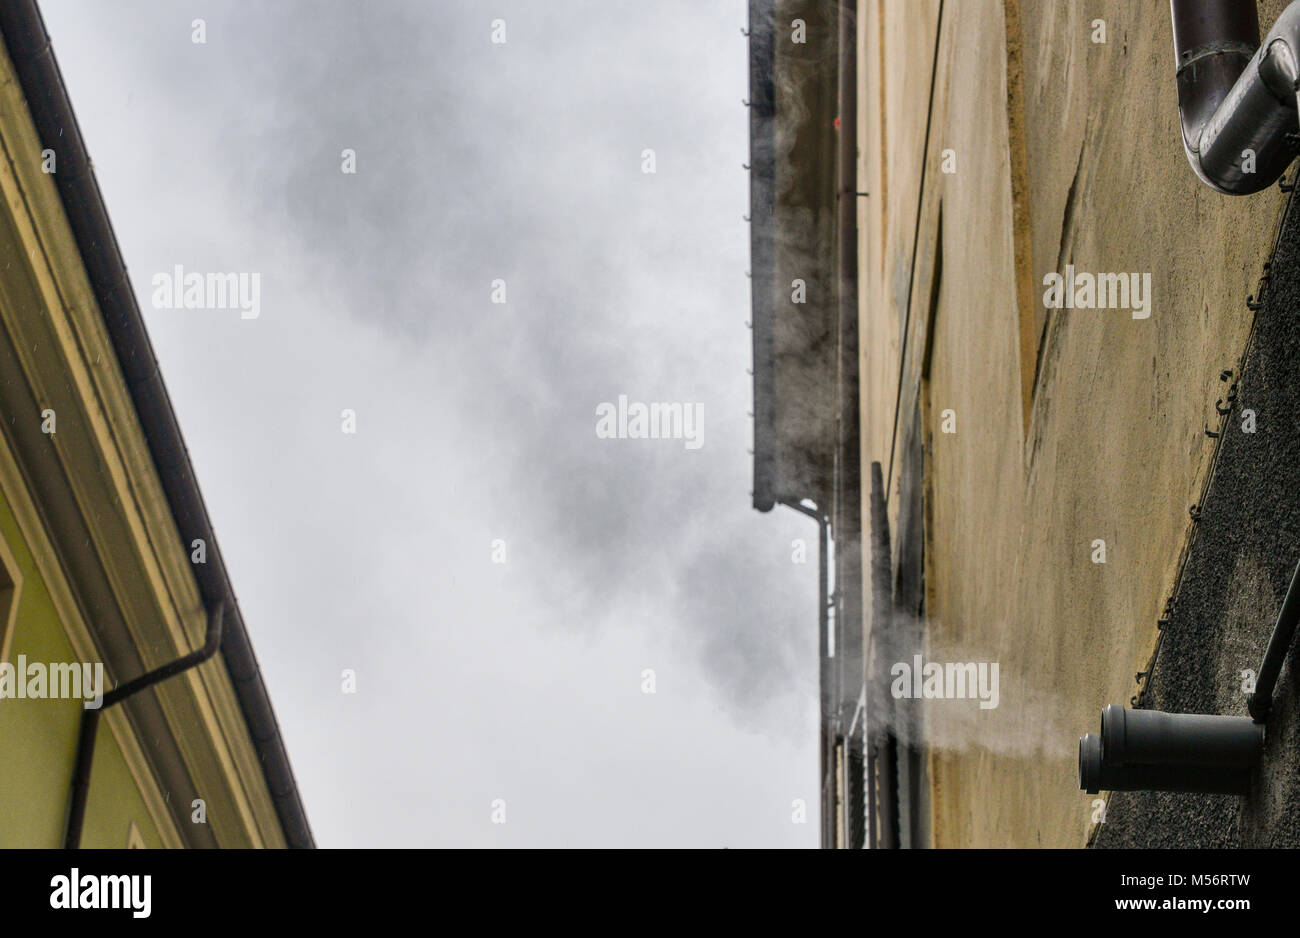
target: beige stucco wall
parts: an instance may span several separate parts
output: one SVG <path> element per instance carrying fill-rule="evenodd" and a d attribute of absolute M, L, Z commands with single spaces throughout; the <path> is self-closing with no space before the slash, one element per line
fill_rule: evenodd
<path fill-rule="evenodd" d="M 872 194 L 860 201 L 863 461 L 890 465 L 901 366 L 905 392 L 921 383 L 919 350 L 932 345 L 925 401 L 927 657 L 942 661 L 998 661 L 1001 705 L 982 711 L 972 701 L 932 701 L 923 710 L 930 751 L 934 846 L 1081 846 L 1091 826 L 1092 800 L 1076 787 L 1077 736 L 1094 727 L 1103 704 L 1128 701 L 1149 656 L 1213 445 L 1202 430 L 1223 391 L 1218 372 L 1237 365 L 1251 321 L 1244 300 L 1256 287 L 1284 201 L 1278 188 L 1242 200 L 1218 195 L 1197 182 L 1186 163 L 1178 134 L 1168 4 L 1117 0 L 945 0 L 940 23 L 938 0 L 861 0 L 859 130 L 862 189 Z M 1082 272 L 1150 272 L 1154 297 L 1149 320 L 1116 310 L 1044 311 L 1042 278 L 1071 261 Z M 1011 58 L 1011 89 L 1020 81 L 1024 120 L 1008 119 L 1008 21 L 1020 17 L 1020 69 Z M 925 139 L 938 25 L 940 30 L 931 134 Z M 897 523 L 900 459 L 894 455 L 890 520 Z M 957 433 L 939 433 L 940 413 L 955 410 Z M 1285 3 L 1264 0 L 1260 20 L 1270 24 Z M 942 275 L 930 323 L 935 259 L 942 252 Z M 955 150 L 956 173 L 939 172 L 944 149 Z M 1107 43 L 1094 44 L 1092 20 L 1106 22 Z M 1095 539 L 1106 541 L 1106 564 L 1091 562 Z M 901 363 L 910 282 L 907 360 Z"/>

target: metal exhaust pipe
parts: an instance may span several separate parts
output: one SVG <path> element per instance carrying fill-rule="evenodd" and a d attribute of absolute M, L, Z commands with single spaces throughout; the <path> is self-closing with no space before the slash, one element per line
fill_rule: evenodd
<path fill-rule="evenodd" d="M 1300 80 L 1300 0 L 1289 5 L 1260 44 L 1257 5 L 1249 0 L 1170 0 L 1177 69 L 1178 97 L 1184 147 L 1188 161 L 1199 178 L 1220 193 L 1242 195 L 1263 191 L 1279 178 L 1295 156 L 1294 145 L 1286 137 L 1300 129 L 1296 96 Z"/>
<path fill-rule="evenodd" d="M 1103 760 L 1101 738 L 1096 734 L 1086 734 L 1080 741 L 1079 769 L 1081 789 L 1090 794 L 1106 791 L 1161 791 L 1241 795 L 1248 794 L 1251 775 L 1250 769 L 1192 765 L 1113 765 Z"/>
<path fill-rule="evenodd" d="M 1101 734 L 1087 734 L 1079 740 L 1079 788 L 1091 794 L 1102 790 L 1119 791 L 1150 790 L 1243 795 L 1249 793 L 1252 775 L 1263 752 L 1264 728 L 1247 717 L 1177 714 L 1146 710 L 1130 710 L 1111 704 L 1102 711 Z"/>

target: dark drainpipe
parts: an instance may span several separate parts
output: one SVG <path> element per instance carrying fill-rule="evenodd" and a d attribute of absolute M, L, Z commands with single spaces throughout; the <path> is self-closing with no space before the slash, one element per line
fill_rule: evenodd
<path fill-rule="evenodd" d="M 99 720 L 103 711 L 117 704 L 138 692 L 205 662 L 215 654 L 220 646 L 225 603 L 220 601 L 209 612 L 204 645 L 199 649 L 161 666 L 119 686 L 104 696 L 100 707 L 83 711 L 71 793 L 69 816 L 64 845 L 65 849 L 79 849 L 88 794 Z"/>
<path fill-rule="evenodd" d="M 1286 139 L 1298 130 L 1296 91 L 1300 81 L 1300 1 L 1289 4 L 1261 45 L 1257 5 L 1251 0 L 1171 0 L 1179 105 L 1185 153 L 1200 180 L 1223 194 L 1242 195 L 1262 191 L 1278 179 L 1295 156 L 1293 140 Z"/>
<path fill-rule="evenodd" d="M 1266 723 L 1270 713 L 1274 688 L 1283 662 L 1290 648 L 1300 616 L 1300 564 L 1293 575 L 1257 676 L 1255 689 L 1248 699 L 1248 712 L 1257 723 Z"/>

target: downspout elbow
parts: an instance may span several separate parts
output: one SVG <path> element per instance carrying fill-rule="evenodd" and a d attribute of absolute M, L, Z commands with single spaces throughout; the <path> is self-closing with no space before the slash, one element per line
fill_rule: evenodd
<path fill-rule="evenodd" d="M 1258 16 L 1254 3 L 1237 0 L 1171 0 L 1181 124 L 1185 154 L 1197 177 L 1221 194 L 1244 195 L 1262 191 L 1279 179 L 1296 154 L 1289 136 L 1298 130 L 1296 93 L 1300 80 L 1300 0 L 1288 5 L 1262 43 L 1258 42 Z"/>
<path fill-rule="evenodd" d="M 83 710 L 71 788 L 68 820 L 65 832 L 64 849 L 79 849 L 87 802 L 99 721 L 103 711 L 127 699 L 138 692 L 205 662 L 215 655 L 220 646 L 224 619 L 225 602 L 221 599 L 208 611 L 204 644 L 200 648 L 121 685 L 104 695 L 99 708 Z"/>

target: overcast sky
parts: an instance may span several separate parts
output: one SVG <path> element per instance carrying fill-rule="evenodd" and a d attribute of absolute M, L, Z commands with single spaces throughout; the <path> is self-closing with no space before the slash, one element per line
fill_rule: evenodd
<path fill-rule="evenodd" d="M 817 846 L 816 525 L 785 508 L 764 516 L 752 510 L 748 264 L 745 0 L 428 0 L 417 2 L 42 0 L 41 6 L 270 691 L 316 839 L 321 846 Z M 262 311 L 153 309 L 151 277 L 181 264 L 186 271 L 260 273 Z M 598 439 L 595 408 L 618 399 L 703 405 L 703 447 L 689 450 L 681 440 Z M 807 564 L 792 563 L 793 540 L 807 540 Z M 808 823 L 791 823 L 794 800 L 807 801 Z M 357 693 L 342 693 L 342 670 L 356 671 Z M 356 174 L 341 172 L 343 149 L 356 151 Z M 356 434 L 342 432 L 342 410 L 356 411 Z M 506 281 L 506 304 L 491 302 L 495 279 Z M 206 43 L 193 43 L 193 19 L 205 20 Z M 505 800 L 505 824 L 493 823 L 493 800 Z M 656 173 L 643 173 L 643 150 L 653 149 Z M 644 670 L 654 669 L 655 694 L 643 693 Z M 491 42 L 499 18 L 507 41 Z"/>

